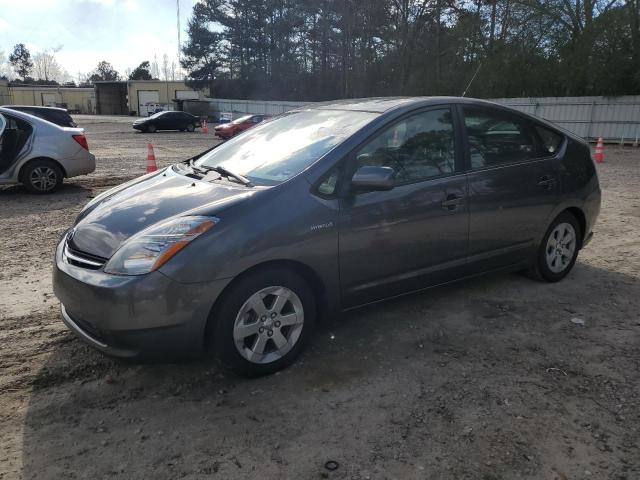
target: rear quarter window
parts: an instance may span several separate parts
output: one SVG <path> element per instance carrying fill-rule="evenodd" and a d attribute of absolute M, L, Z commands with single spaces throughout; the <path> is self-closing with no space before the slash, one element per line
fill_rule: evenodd
<path fill-rule="evenodd" d="M 540 140 L 541 155 L 543 156 L 554 155 L 558 150 L 562 144 L 564 137 L 560 134 L 540 125 L 535 124 L 534 128 Z"/>

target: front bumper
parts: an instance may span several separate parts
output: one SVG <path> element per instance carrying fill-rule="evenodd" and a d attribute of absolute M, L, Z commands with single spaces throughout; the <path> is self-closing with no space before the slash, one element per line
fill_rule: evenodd
<path fill-rule="evenodd" d="M 63 255 L 64 240 L 63 238 L 56 251 L 53 278 L 54 293 L 61 303 L 63 321 L 79 338 L 96 349 L 114 357 L 165 360 L 177 357 L 196 356 L 203 352 L 206 325 L 213 303 L 227 284 L 226 280 L 188 284 L 179 283 L 157 271 L 142 276 L 126 276 L 108 275 L 101 270 L 91 270 L 70 264 Z"/>

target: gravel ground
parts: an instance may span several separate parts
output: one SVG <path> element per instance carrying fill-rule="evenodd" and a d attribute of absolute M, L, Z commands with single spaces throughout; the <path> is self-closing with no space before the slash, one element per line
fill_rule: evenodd
<path fill-rule="evenodd" d="M 223 373 L 212 360 L 160 365 L 128 364 L 111 360 L 85 346 L 63 327 L 50 283 L 50 263 L 55 242 L 87 200 L 107 188 L 143 172 L 147 141 L 153 142 L 160 166 L 184 159 L 213 144 L 213 135 L 179 133 L 133 134 L 129 118 L 77 116 L 99 161 L 95 174 L 71 180 L 53 196 L 31 196 L 15 186 L 1 190 L 0 238 L 3 246 L 0 257 L 0 478 L 62 478 L 183 479 L 217 478 L 452 479 L 639 479 L 640 467 L 640 149 L 606 148 L 606 163 L 598 167 L 604 193 L 602 211 L 593 242 L 583 251 L 573 272 L 561 284 L 540 284 L 517 274 L 488 276 L 344 314 L 321 328 L 312 346 L 292 368 L 270 377 L 247 381 Z M 339 463 L 335 471 L 324 468 L 330 459 Z"/>

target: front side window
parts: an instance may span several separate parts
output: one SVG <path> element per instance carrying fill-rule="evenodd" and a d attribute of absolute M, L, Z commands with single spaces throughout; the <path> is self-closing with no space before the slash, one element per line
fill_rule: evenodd
<path fill-rule="evenodd" d="M 356 154 L 357 166 L 382 166 L 392 168 L 395 172 L 395 184 L 423 180 L 454 173 L 455 147 L 452 118 L 450 107 L 417 113 L 382 131 L 360 149 Z"/>
<path fill-rule="evenodd" d="M 257 184 L 276 185 L 300 173 L 358 130 L 376 118 L 379 114 L 370 112 L 337 110 L 312 109 L 291 112 L 267 122 L 263 122 L 222 144 L 200 158 L 195 164 L 212 167 L 221 166 L 233 172 L 244 176 Z"/>
<path fill-rule="evenodd" d="M 535 143 L 532 132 L 527 122 L 515 115 L 505 112 L 488 108 L 471 106 L 463 106 L 465 126 L 468 136 L 471 160 L 471 168 L 476 169 L 521 161 L 536 158 Z"/>

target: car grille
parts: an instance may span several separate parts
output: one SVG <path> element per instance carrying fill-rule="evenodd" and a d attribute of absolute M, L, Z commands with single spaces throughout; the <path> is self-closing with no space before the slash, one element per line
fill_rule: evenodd
<path fill-rule="evenodd" d="M 98 270 L 102 268 L 106 262 L 106 259 L 77 250 L 70 246 L 69 241 L 66 240 L 64 250 L 64 257 L 69 264 L 83 268 L 94 270 Z"/>

